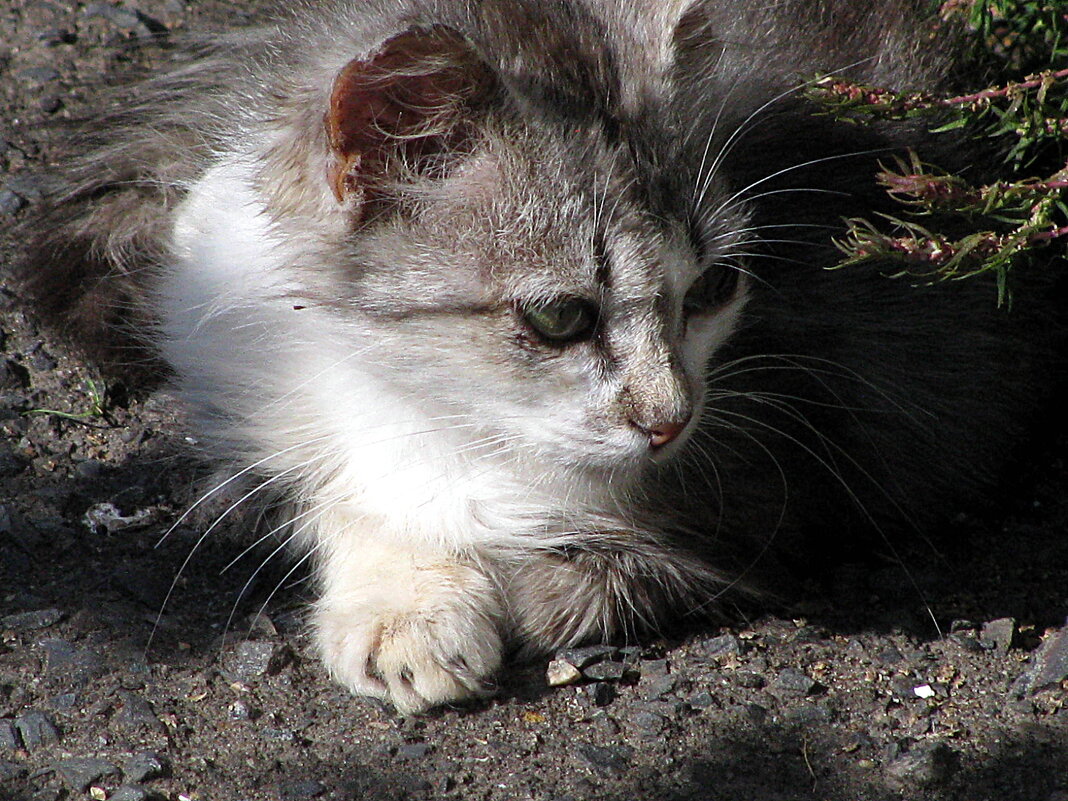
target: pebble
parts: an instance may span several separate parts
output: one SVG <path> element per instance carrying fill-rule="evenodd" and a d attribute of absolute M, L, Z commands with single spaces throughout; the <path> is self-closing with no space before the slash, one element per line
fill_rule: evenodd
<path fill-rule="evenodd" d="M 792 695 L 812 695 L 823 689 L 820 684 L 799 670 L 791 668 L 781 670 L 769 688 L 773 692 Z"/>
<path fill-rule="evenodd" d="M 151 751 L 143 751 L 133 754 L 123 765 L 123 773 L 127 781 L 136 784 L 164 776 L 167 770 L 167 764 L 161 756 Z"/>
<path fill-rule="evenodd" d="M 919 744 L 887 764 L 886 774 L 890 784 L 896 789 L 903 790 L 911 786 L 927 787 L 945 782 L 954 774 L 959 766 L 959 755 L 945 743 Z"/>
<path fill-rule="evenodd" d="M 70 44 L 77 40 L 75 32 L 68 28 L 48 28 L 40 31 L 37 35 L 37 40 L 48 46 L 56 46 L 62 44 Z"/>
<path fill-rule="evenodd" d="M 320 782 L 313 780 L 302 780 L 300 781 L 287 782 L 279 786 L 279 794 L 281 801 L 299 801 L 302 799 L 314 798 L 319 796 L 326 792 L 327 788 Z"/>
<path fill-rule="evenodd" d="M 546 672 L 546 680 L 549 686 L 555 687 L 569 685 L 579 681 L 582 677 L 581 671 L 571 663 L 561 659 L 555 659 L 549 662 Z"/>
<path fill-rule="evenodd" d="M 50 67 L 30 67 L 22 70 L 18 73 L 20 77 L 31 81 L 40 84 L 51 82 L 59 79 L 60 75 L 58 71 Z"/>
<path fill-rule="evenodd" d="M 85 513 L 83 520 L 87 528 L 94 532 L 115 532 L 143 527 L 155 522 L 159 515 L 158 509 L 151 507 L 138 510 L 129 515 L 123 515 L 117 506 L 108 502 L 92 505 Z"/>
<path fill-rule="evenodd" d="M 1044 643 L 1034 657 L 1034 665 L 1028 673 L 1029 680 L 1027 689 L 1033 694 L 1049 688 L 1058 686 L 1068 678 L 1068 623 L 1059 632 Z"/>
<path fill-rule="evenodd" d="M 100 17 L 119 28 L 125 30 L 133 30 L 144 26 L 136 11 L 118 6 L 105 2 L 91 2 L 86 4 L 83 13 L 86 17 Z"/>
<path fill-rule="evenodd" d="M 10 216 L 15 214 L 26 205 L 26 200 L 9 188 L 0 189 L 0 215 Z"/>
<path fill-rule="evenodd" d="M 8 615 L 0 619 L 0 628 L 17 631 L 39 630 L 53 625 L 63 619 L 65 614 L 62 610 L 54 608 L 30 611 Z"/>
<path fill-rule="evenodd" d="M 0 359 L 0 389 L 12 389 L 25 388 L 29 383 L 29 372 L 24 366 L 13 360 L 4 358 L 6 359 Z M 3 193 L 0 193 L 0 206 L 3 202 Z"/>
<path fill-rule="evenodd" d="M 402 759 L 410 760 L 417 759 L 422 759 L 432 752 L 433 746 L 427 743 L 406 743 L 397 747 L 396 756 Z"/>
<path fill-rule="evenodd" d="M 59 742 L 61 735 L 56 725 L 50 716 L 37 710 L 31 710 L 18 715 L 15 719 L 15 724 L 24 746 L 27 750 L 32 752 L 41 747 Z"/>
<path fill-rule="evenodd" d="M 0 759 L 0 781 L 12 781 L 21 777 L 26 773 L 26 769 L 20 764 Z"/>
<path fill-rule="evenodd" d="M 626 745 L 606 746 L 601 746 L 585 743 L 579 743 L 576 748 L 578 752 L 594 769 L 598 773 L 606 777 L 618 776 L 626 772 L 634 753 L 634 749 Z"/>
<path fill-rule="evenodd" d="M 103 463 L 95 459 L 87 459 L 77 463 L 74 468 L 74 473 L 77 478 L 91 480 L 99 478 L 102 474 L 104 469 Z"/>
<path fill-rule="evenodd" d="M 21 743 L 18 731 L 13 721 L 9 720 L 0 720 L 0 750 L 14 751 L 21 747 Z"/>
<path fill-rule="evenodd" d="M 686 703 L 692 708 L 697 709 L 704 709 L 718 706 L 716 700 L 709 692 L 699 692 L 688 698 Z"/>
<path fill-rule="evenodd" d="M 130 692 L 121 692 L 122 708 L 112 719 L 113 724 L 125 730 L 146 729 L 161 732 L 165 731 L 165 726 L 155 714 L 149 702 L 140 696 Z"/>
<path fill-rule="evenodd" d="M 149 793 L 143 788 L 131 785 L 123 785 L 116 789 L 111 795 L 107 797 L 107 801 L 146 801 L 149 797 Z"/>
<path fill-rule="evenodd" d="M 261 641 L 242 641 L 236 645 L 233 652 L 226 661 L 226 667 L 233 677 L 239 680 L 249 680 L 276 673 L 288 662 L 288 653 L 284 646 L 276 643 Z"/>
<path fill-rule="evenodd" d="M 98 676 L 106 670 L 98 654 L 88 649 L 77 648 L 67 640 L 55 638 L 40 641 L 38 645 L 45 651 L 45 668 L 50 674 L 67 676 L 72 681 L 82 682 Z"/>
<path fill-rule="evenodd" d="M 595 682 L 582 688 L 585 692 L 587 697 L 595 706 L 602 707 L 609 705 L 616 696 L 616 693 L 612 685 L 606 682 Z"/>
<path fill-rule="evenodd" d="M 750 689 L 761 689 L 766 685 L 766 681 L 762 675 L 751 671 L 739 671 L 734 674 L 734 680 L 740 687 Z"/>
<path fill-rule="evenodd" d="M 655 700 L 673 692 L 676 688 L 678 682 L 676 677 L 672 675 L 661 675 L 648 680 L 644 678 L 640 686 L 640 693 L 642 698 L 646 700 Z"/>
<path fill-rule="evenodd" d="M 741 640 L 733 634 L 724 634 L 707 640 L 703 644 L 704 655 L 719 659 L 732 654 L 736 655 L 741 653 L 743 648 Z"/>
<path fill-rule="evenodd" d="M 89 786 L 105 777 L 120 776 L 120 769 L 113 764 L 103 759 L 88 757 L 76 757 L 62 760 L 56 764 L 55 768 L 58 773 L 71 788 L 79 792 L 84 792 Z"/>
<path fill-rule="evenodd" d="M 49 93 L 41 97 L 38 101 L 38 106 L 44 113 L 53 114 L 59 111 L 63 106 L 62 98 L 55 94 Z"/>
<path fill-rule="evenodd" d="M 583 669 L 582 674 L 587 678 L 596 681 L 618 681 L 624 678 L 627 673 L 627 666 L 622 662 L 610 660 L 595 663 Z"/>
<path fill-rule="evenodd" d="M 979 644 L 985 648 L 1002 652 L 1007 652 L 1011 647 L 1016 629 L 1016 621 L 1012 618 L 1000 618 L 983 624 L 979 636 Z"/>
<path fill-rule="evenodd" d="M 605 645 L 591 645 L 582 647 L 563 649 L 556 654 L 555 659 L 567 662 L 581 670 L 596 662 L 614 657 L 618 651 L 616 647 Z"/>

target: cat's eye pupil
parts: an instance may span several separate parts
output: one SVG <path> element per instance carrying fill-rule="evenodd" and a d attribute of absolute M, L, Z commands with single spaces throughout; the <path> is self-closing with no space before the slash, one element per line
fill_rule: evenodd
<path fill-rule="evenodd" d="M 710 310 L 724 303 L 733 296 L 738 282 L 738 270 L 728 266 L 713 266 L 700 275 L 691 286 L 684 299 L 683 306 L 689 312 L 698 312 Z"/>
<path fill-rule="evenodd" d="M 587 302 L 577 299 L 568 299 L 560 301 L 533 306 L 526 309 L 524 313 L 525 320 L 542 337 L 553 342 L 568 342 L 584 338 L 592 331 L 595 320 L 594 312 Z"/>

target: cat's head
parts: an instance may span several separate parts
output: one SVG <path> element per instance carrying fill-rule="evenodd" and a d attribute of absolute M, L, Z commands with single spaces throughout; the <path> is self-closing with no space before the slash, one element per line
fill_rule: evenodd
<path fill-rule="evenodd" d="M 415 24 L 381 42 L 370 54 L 350 60 L 335 75 L 324 115 L 327 156 L 322 185 L 346 220 L 329 302 L 352 319 L 385 381 L 445 419 L 463 419 L 464 439 L 558 467 L 628 477 L 678 451 L 695 426 L 702 409 L 706 363 L 736 325 L 746 292 L 745 275 L 732 255 L 745 217 L 703 165 L 703 143 L 688 142 L 686 121 L 672 111 L 669 52 L 636 40 L 620 21 L 600 20 L 575 5 L 550 10 L 538 3 L 485 3 L 481 17 L 462 31 L 444 24 Z"/>

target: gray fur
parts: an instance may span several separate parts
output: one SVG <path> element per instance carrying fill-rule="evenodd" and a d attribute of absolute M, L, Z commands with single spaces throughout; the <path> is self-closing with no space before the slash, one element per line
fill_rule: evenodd
<path fill-rule="evenodd" d="M 813 114 L 797 89 L 805 78 L 828 70 L 898 88 L 936 88 L 947 68 L 944 57 L 924 51 L 916 2 L 861 5 L 842 1 L 722 2 L 467 0 L 341 0 L 297 7 L 263 28 L 222 37 L 145 83 L 79 141 L 47 210 L 28 223 L 34 239 L 22 271 L 47 312 L 84 344 L 98 344 L 119 367 L 135 347 L 174 373 L 207 442 L 292 500 L 294 539 L 314 554 L 324 578 L 319 631 L 330 670 L 354 689 L 390 697 L 405 710 L 476 693 L 497 662 L 494 635 L 536 650 L 658 626 L 686 612 L 708 612 L 775 538 L 823 529 L 825 544 L 925 525 L 990 485 L 1027 412 L 1037 406 L 1051 344 L 1037 335 L 1039 305 L 1026 317 L 998 312 L 988 284 L 918 288 L 885 279 L 879 265 L 829 273 L 841 219 L 887 207 L 873 180 L 875 161 L 927 139 L 910 123 L 861 131 Z M 464 479 L 490 493 L 463 498 L 465 529 L 403 544 L 436 603 L 463 600 L 434 618 L 420 606 L 377 623 L 376 643 L 400 630 L 397 648 L 364 653 L 348 639 L 339 585 L 364 608 L 377 590 L 346 584 L 362 547 L 343 544 L 360 527 L 371 566 L 383 556 L 386 509 L 331 523 L 349 458 L 340 441 L 321 444 L 312 436 L 326 411 L 292 404 L 315 375 L 272 377 L 272 360 L 306 336 L 333 347 L 327 327 L 351 336 L 358 367 L 383 385 L 380 418 L 399 397 L 432 420 L 457 419 L 454 457 L 473 469 Z M 373 55 L 403 31 L 457 38 L 490 79 L 473 100 L 448 96 L 418 136 L 451 143 L 431 159 L 392 140 L 371 184 L 345 182 L 371 162 L 348 161 L 324 122 L 341 66 Z M 262 346 L 228 355 L 186 339 L 175 264 L 198 238 L 175 232 L 175 218 L 206 219 L 187 208 L 215 167 L 248 165 L 250 191 L 285 248 L 280 289 L 237 290 L 212 302 L 247 306 L 248 327 L 263 325 Z M 562 296 L 588 298 L 600 308 L 597 333 L 588 343 L 555 350 L 529 340 L 515 309 Z M 705 265 L 748 275 L 718 311 L 680 318 L 680 299 Z M 620 434 L 685 420 L 702 403 L 704 410 L 666 457 L 618 446 Z M 249 400 L 259 392 L 287 411 L 290 439 L 270 438 Z M 556 439 L 522 429 L 503 409 L 560 425 Z M 239 310 L 223 309 L 192 330 L 241 319 Z M 686 346 L 688 325 L 704 332 L 710 354 Z M 259 320 L 261 300 L 291 332 Z M 465 654 L 464 631 L 482 638 Z"/>

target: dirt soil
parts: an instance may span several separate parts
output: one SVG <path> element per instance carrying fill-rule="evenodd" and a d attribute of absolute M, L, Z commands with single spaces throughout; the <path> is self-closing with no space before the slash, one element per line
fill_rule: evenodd
<path fill-rule="evenodd" d="M 549 661 L 508 665 L 497 697 L 485 704 L 402 720 L 381 704 L 351 696 L 329 681 L 312 651 L 304 623 L 311 592 L 306 576 L 264 543 L 247 552 L 230 519 L 207 531 L 226 503 L 182 519 L 207 479 L 176 403 L 164 390 L 132 400 L 113 387 L 102 403 L 92 373 L 55 338 L 32 323 L 8 281 L 0 297 L 0 800 L 177 799 L 534 799 L 538 801 L 746 799 L 1068 801 L 1068 475 L 1063 438 L 1006 493 L 1003 515 L 980 518 L 961 510 L 935 543 L 841 567 L 797 605 L 738 616 L 734 625 L 619 649 L 561 654 L 552 673 L 573 682 L 552 688 L 545 679 Z M 173 32 L 239 24 L 255 5 L 234 0 L 141 0 L 120 5 L 69 0 L 4 0 L 0 19 L 0 230 L 35 208 L 49 151 L 46 122 L 93 113 L 96 86 L 109 71 L 158 59 Z M 16 242 L 1 253 L 9 264 Z"/>

